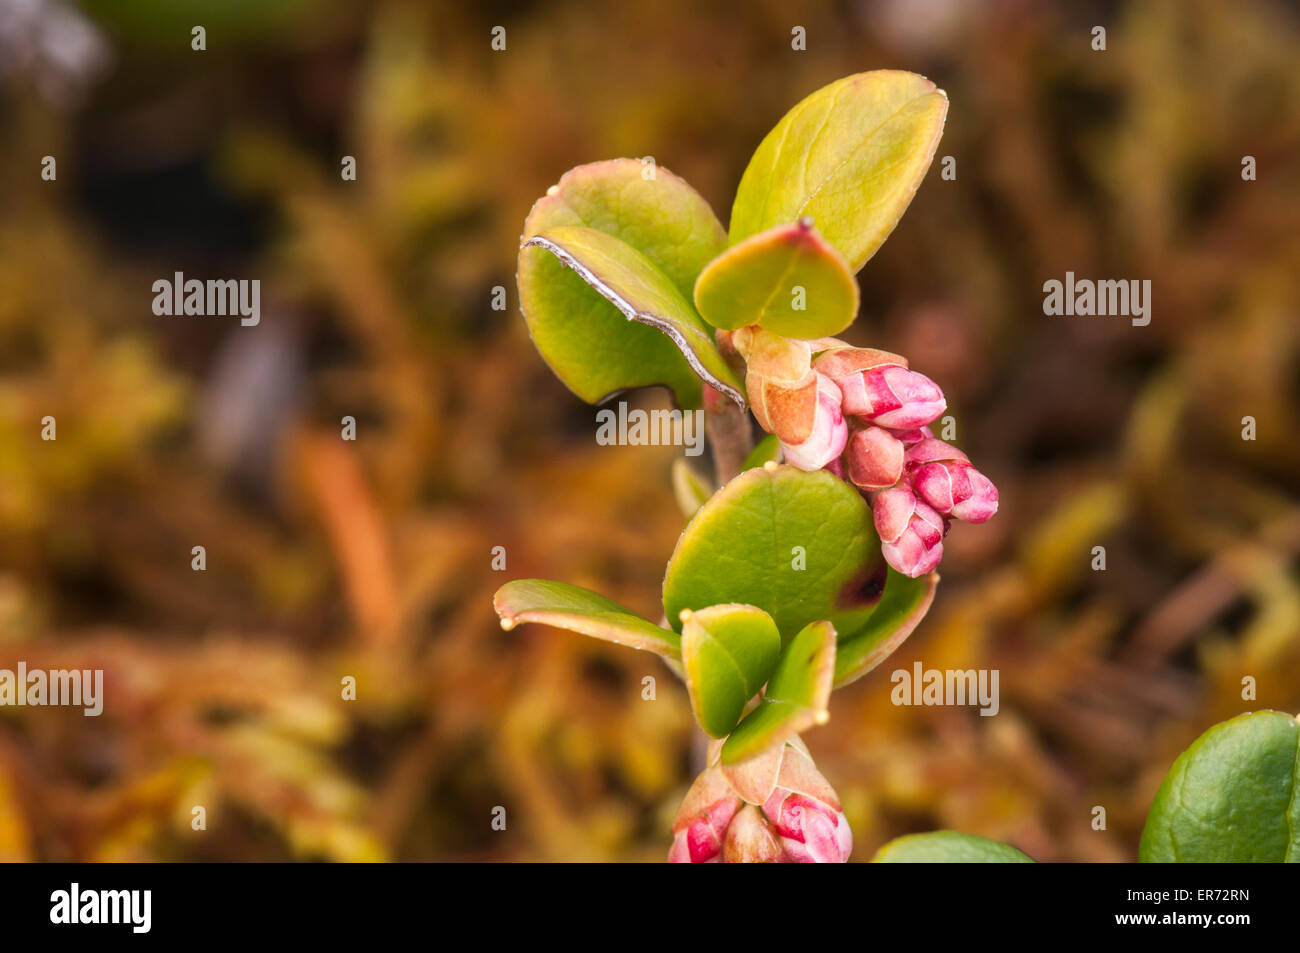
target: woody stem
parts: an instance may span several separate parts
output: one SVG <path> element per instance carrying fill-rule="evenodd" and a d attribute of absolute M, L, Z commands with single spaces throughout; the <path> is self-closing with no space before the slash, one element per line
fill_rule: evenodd
<path fill-rule="evenodd" d="M 706 415 L 706 430 L 710 443 L 717 485 L 721 487 L 740 473 L 745 459 L 753 447 L 752 432 L 747 412 L 721 393 L 705 385 L 704 404 Z"/>

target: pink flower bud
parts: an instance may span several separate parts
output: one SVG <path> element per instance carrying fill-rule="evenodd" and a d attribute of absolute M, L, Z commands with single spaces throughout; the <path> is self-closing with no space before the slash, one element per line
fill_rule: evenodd
<path fill-rule="evenodd" d="M 971 466 L 966 455 L 956 448 L 940 440 L 930 438 L 921 441 L 908 449 L 907 456 L 910 481 L 916 493 L 939 513 L 972 523 L 982 523 L 997 513 L 999 496 L 996 486 L 978 470 Z"/>
<path fill-rule="evenodd" d="M 947 528 L 944 518 L 934 509 L 919 499 L 909 487 L 901 484 L 882 491 L 875 496 L 872 502 L 875 526 L 882 542 L 882 552 L 889 565 L 899 572 L 914 578 L 924 575 L 937 567 L 943 556 L 942 540 Z"/>
<path fill-rule="evenodd" d="M 796 735 L 740 763 L 727 766 L 720 764 L 721 738 L 709 746 L 708 760 L 711 766 L 698 776 L 688 792 L 673 824 L 674 842 L 668 856 L 670 862 L 700 863 L 715 862 L 845 862 L 852 849 L 852 835 L 835 791 L 817 769 L 806 747 Z"/>
<path fill-rule="evenodd" d="M 810 471 L 820 469 L 838 458 L 843 451 L 848 438 L 848 428 L 840 407 L 841 397 L 839 390 L 831 380 L 823 374 L 817 373 L 817 400 L 810 433 L 806 439 L 798 443 L 790 444 L 782 441 L 781 446 L 787 462 L 800 469 Z"/>
<path fill-rule="evenodd" d="M 907 442 L 907 464 L 916 465 L 943 460 L 959 460 L 969 462 L 969 458 L 961 450 L 946 442 L 933 437 L 928 428 L 923 428 L 919 431 L 922 435 L 922 439 L 914 439 Z"/>
<path fill-rule="evenodd" d="M 668 860 L 675 863 L 703 863 L 719 861 L 728 828 L 743 802 L 731 788 L 721 771 L 715 767 L 707 770 L 697 777 L 682 804 L 673 826 L 674 842 L 670 850 Z"/>
<path fill-rule="evenodd" d="M 852 849 L 852 834 L 846 817 L 841 811 L 817 799 L 796 793 L 781 792 L 779 788 L 773 799 L 784 793 L 784 797 L 775 804 L 771 798 L 764 809 L 773 819 L 773 824 L 788 860 L 801 863 L 842 863 L 847 861 Z"/>
<path fill-rule="evenodd" d="M 939 416 L 946 407 L 946 401 L 939 387 L 927 377 L 909 370 L 906 359 L 888 352 L 848 347 L 829 349 L 819 354 L 813 363 L 816 370 L 831 377 L 843 393 L 843 410 L 846 414 L 865 417 L 871 422 L 890 429 L 909 430 L 928 424 Z"/>
<path fill-rule="evenodd" d="M 846 863 L 852 849 L 852 833 L 835 791 L 816 768 L 805 749 L 789 751 L 782 763 L 776 786 L 764 802 L 763 811 L 773 826 L 788 860 L 803 863 Z"/>
<path fill-rule="evenodd" d="M 901 478 L 904 464 L 905 445 L 890 432 L 878 427 L 869 427 L 855 431 L 849 439 L 844 457 L 848 476 L 852 483 L 865 490 L 877 490 L 892 486 Z"/>
<path fill-rule="evenodd" d="M 899 366 L 887 365 L 848 376 L 837 381 L 844 396 L 844 412 L 861 416 L 880 426 L 904 430 L 917 428 L 931 422 L 940 416 L 946 407 L 946 400 L 938 385 L 920 373 Z"/>

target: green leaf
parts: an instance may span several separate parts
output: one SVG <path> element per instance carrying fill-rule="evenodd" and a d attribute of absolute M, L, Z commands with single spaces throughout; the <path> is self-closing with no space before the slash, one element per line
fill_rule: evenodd
<path fill-rule="evenodd" d="M 581 398 L 593 404 L 623 389 L 660 384 L 670 387 L 682 407 L 700 406 L 701 382 L 675 343 L 650 325 L 629 321 L 616 307 L 548 251 L 527 244 L 520 249 L 518 273 L 521 307 L 537 350 L 563 383 Z M 586 226 L 610 234 L 645 255 L 689 301 L 696 278 L 704 266 L 726 247 L 725 232 L 707 202 L 681 179 L 659 166 L 651 178 L 644 174 L 646 167 L 634 159 L 621 159 L 588 164 L 571 170 L 533 206 L 524 227 L 524 241 L 553 227 Z"/>
<path fill-rule="evenodd" d="M 796 105 L 761 142 L 743 175 L 732 210 L 730 240 L 733 245 L 770 227 L 811 217 L 824 238 L 840 251 L 854 273 L 860 269 L 888 236 L 904 212 L 928 168 L 941 135 L 947 108 L 947 96 L 924 77 L 903 71 L 883 70 L 851 75 L 818 90 Z"/>
<path fill-rule="evenodd" d="M 890 568 L 888 572 L 884 592 L 864 626 L 860 628 L 849 638 L 841 639 L 836 658 L 835 687 L 852 682 L 866 674 L 896 650 L 926 615 L 933 601 L 939 578 L 935 572 L 919 578 L 910 578 Z"/>
<path fill-rule="evenodd" d="M 835 665 L 836 633 L 830 622 L 820 621 L 809 624 L 795 636 L 782 654 L 759 705 L 744 718 L 727 739 L 722 748 L 721 761 L 728 765 L 739 763 L 789 739 L 816 724 L 824 723 L 829 717 L 827 710 Z"/>
<path fill-rule="evenodd" d="M 741 465 L 741 471 L 763 466 L 768 462 L 776 463 L 781 455 L 779 440 L 775 434 L 767 434 L 756 443 Z"/>
<path fill-rule="evenodd" d="M 1141 837 L 1139 859 L 1144 862 L 1300 862 L 1300 722 L 1286 713 L 1268 710 L 1242 715 L 1208 729 L 1175 761 L 1157 793 Z"/>
<path fill-rule="evenodd" d="M 715 327 L 731 329 L 757 324 L 786 337 L 809 339 L 836 334 L 853 323 L 859 304 L 858 284 L 843 257 L 815 231 L 809 219 L 794 223 L 774 226 L 737 244 L 713 260 L 701 273 L 694 288 L 694 301 L 702 317 Z"/>
<path fill-rule="evenodd" d="M 786 465 L 747 470 L 718 491 L 693 517 L 679 539 L 664 576 L 664 606 L 668 621 L 677 629 L 679 612 L 727 602 L 740 602 L 760 607 L 773 616 L 784 639 L 816 620 L 829 620 L 844 641 L 866 630 L 881 593 L 885 570 L 868 505 L 854 488 L 827 471 L 805 472 Z"/>
<path fill-rule="evenodd" d="M 767 613 L 753 606 L 732 604 L 712 606 L 690 614 L 684 623 L 681 639 L 682 661 L 693 709 L 703 731 L 714 737 L 725 737 L 736 725 L 747 702 L 757 694 L 771 674 L 781 652 L 781 638 L 775 623 Z"/>
<path fill-rule="evenodd" d="M 712 494 L 712 486 L 681 457 L 674 461 L 671 471 L 671 483 L 675 498 L 684 516 L 689 519 L 708 499 Z"/>
<path fill-rule="evenodd" d="M 539 233 L 525 240 L 524 247 L 538 247 L 550 252 L 628 319 L 656 328 L 675 344 L 694 372 L 743 407 L 745 403 L 743 385 L 718 348 L 712 331 L 668 276 L 636 248 L 603 231 L 582 226 L 558 226 Z"/>
<path fill-rule="evenodd" d="M 670 659 L 680 658 L 680 638 L 677 633 L 653 624 L 610 599 L 585 588 L 560 582 L 538 579 L 524 579 L 510 582 L 500 588 L 494 597 L 494 607 L 500 618 L 502 627 L 508 630 L 520 623 L 530 622 L 541 623 L 658 654 Z"/>
<path fill-rule="evenodd" d="M 947 830 L 908 835 L 894 839 L 882 847 L 873 858 L 873 863 L 1034 863 L 1031 858 L 1011 846 L 983 837 Z"/>

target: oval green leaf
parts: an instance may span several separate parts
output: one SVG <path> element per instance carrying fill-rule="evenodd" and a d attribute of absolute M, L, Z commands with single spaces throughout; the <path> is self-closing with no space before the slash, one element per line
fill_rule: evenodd
<path fill-rule="evenodd" d="M 697 720 L 706 733 L 716 738 L 724 737 L 735 728 L 747 702 L 757 694 L 771 674 L 781 652 L 781 637 L 771 616 L 754 606 L 731 604 L 712 606 L 690 614 L 684 623 L 681 639 L 681 654 L 688 690 Z"/>
<path fill-rule="evenodd" d="M 743 385 L 718 348 L 711 329 L 699 316 L 690 302 L 653 262 L 630 245 L 600 230 L 581 226 L 561 226 L 546 230 L 525 240 L 525 247 L 538 247 L 550 252 L 628 319 L 657 329 L 676 345 L 694 372 L 714 387 L 744 407 Z"/>
<path fill-rule="evenodd" d="M 827 709 L 835 666 L 836 633 L 830 622 L 820 621 L 808 625 L 791 640 L 776 665 L 760 704 L 744 718 L 727 739 L 721 750 L 722 763 L 728 765 L 739 763 L 788 740 L 814 725 L 824 723 L 829 717 Z"/>
<path fill-rule="evenodd" d="M 742 178 L 732 211 L 730 237 L 732 245 L 772 227 L 810 216 L 825 239 L 839 250 L 854 273 L 874 254 L 903 215 L 930 164 L 941 135 L 947 109 L 947 95 L 922 76 L 904 71 L 882 70 L 847 76 L 811 94 L 784 116 L 757 148 Z"/>
<path fill-rule="evenodd" d="M 494 598 L 494 607 L 505 630 L 513 629 L 518 623 L 533 622 L 570 630 L 604 640 L 655 653 L 670 659 L 680 658 L 680 638 L 676 632 L 662 628 L 644 619 L 612 600 L 585 588 L 561 582 L 539 579 L 524 579 L 510 582 L 500 588 Z"/>
<path fill-rule="evenodd" d="M 593 404 L 619 391 L 639 386 L 666 385 L 682 407 L 698 407 L 702 392 L 700 380 L 677 345 L 653 326 L 632 321 L 550 252 L 525 244 L 519 253 L 518 274 L 521 307 L 538 352 L 566 386 L 583 399 Z M 726 246 L 725 232 L 707 202 L 684 181 L 660 166 L 650 178 L 641 162 L 630 158 L 586 164 L 570 171 L 534 205 L 525 223 L 523 241 L 553 227 L 582 226 L 598 229 L 635 248 L 658 268 L 689 302 L 698 273 Z"/>
<path fill-rule="evenodd" d="M 789 466 L 774 466 L 747 470 L 718 491 L 692 518 L 679 539 L 664 576 L 664 608 L 670 624 L 679 629 L 678 616 L 683 609 L 695 610 L 725 602 L 741 602 L 759 607 L 771 615 L 786 640 L 814 621 L 828 620 L 845 641 L 865 630 L 880 598 L 885 572 L 869 506 L 855 489 L 827 471 L 805 472 Z"/>
<path fill-rule="evenodd" d="M 947 830 L 902 836 L 884 845 L 873 858 L 873 863 L 1033 863 L 1033 859 L 1011 846 L 983 837 Z"/>
<path fill-rule="evenodd" d="M 1139 859 L 1143 862 L 1300 862 L 1300 723 L 1288 714 L 1268 710 L 1242 715 L 1212 727 L 1197 739 L 1174 763 L 1156 795 L 1140 840 Z"/>
<path fill-rule="evenodd" d="M 715 327 L 731 329 L 757 324 L 777 334 L 796 339 L 812 339 L 836 334 L 851 324 L 856 316 L 859 302 L 858 284 L 843 257 L 818 234 L 807 219 L 791 224 L 778 225 L 745 239 L 713 260 L 700 275 L 694 288 L 694 301 L 701 316 Z"/>

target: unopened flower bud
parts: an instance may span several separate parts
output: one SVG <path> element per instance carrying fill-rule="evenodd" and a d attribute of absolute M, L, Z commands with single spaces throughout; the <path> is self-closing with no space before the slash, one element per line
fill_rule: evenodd
<path fill-rule="evenodd" d="M 918 428 L 938 418 L 947 406 L 941 388 L 926 376 L 910 370 L 905 359 L 887 352 L 854 348 L 841 348 L 822 353 L 814 363 L 817 370 L 831 377 L 843 394 L 843 413 L 862 417 L 882 427 L 903 430 Z"/>
<path fill-rule="evenodd" d="M 791 749 L 783 760 L 777 784 L 764 803 L 763 812 L 774 828 L 788 861 L 804 863 L 842 863 L 847 861 L 852 849 L 852 833 L 835 791 L 817 769 L 804 749 Z"/>
<path fill-rule="evenodd" d="M 893 486 L 902 476 L 905 452 L 904 444 L 889 431 L 878 427 L 869 427 L 855 431 L 849 438 L 844 456 L 848 477 L 852 483 L 865 490 L 871 491 Z"/>
<path fill-rule="evenodd" d="M 727 831 L 743 802 L 734 792 L 720 769 L 714 767 L 706 770 L 697 777 L 682 803 L 673 826 L 674 841 L 669 854 L 669 862 L 684 863 L 698 863 L 715 862 L 720 859 Z"/>
<path fill-rule="evenodd" d="M 902 574 L 915 578 L 930 572 L 941 562 L 943 553 L 942 540 L 947 528 L 943 517 L 930 506 L 918 498 L 908 486 L 902 484 L 882 491 L 875 496 L 872 502 L 874 522 L 882 543 L 882 552 L 889 565 Z"/>
<path fill-rule="evenodd" d="M 810 471 L 820 469 L 838 458 L 844 450 L 848 437 L 848 427 L 840 407 L 841 395 L 834 383 L 824 375 L 816 373 L 817 399 L 810 432 L 807 438 L 797 443 L 790 443 L 782 438 L 781 447 L 787 462 L 800 469 Z"/>
<path fill-rule="evenodd" d="M 817 769 L 805 745 L 796 735 L 734 765 L 721 764 L 722 739 L 709 745 L 708 762 L 712 765 L 699 776 L 686 795 L 673 826 L 674 842 L 669 854 L 669 862 L 846 862 L 851 850 L 852 836 L 835 791 Z"/>
<path fill-rule="evenodd" d="M 727 830 L 722 855 L 723 863 L 775 863 L 784 862 L 786 857 L 776 833 L 757 806 L 746 804 L 738 811 Z"/>
<path fill-rule="evenodd" d="M 776 816 L 774 825 L 786 855 L 791 861 L 802 863 L 844 863 L 852 851 L 852 835 L 846 816 L 840 811 L 834 810 L 827 804 L 799 794 L 789 794 L 773 809 Z"/>
<path fill-rule="evenodd" d="M 928 438 L 907 449 L 907 459 L 910 481 L 918 496 L 938 512 L 971 523 L 982 523 L 997 513 L 999 496 L 996 486 L 985 476 L 972 466 L 964 453 L 941 440 Z"/>

